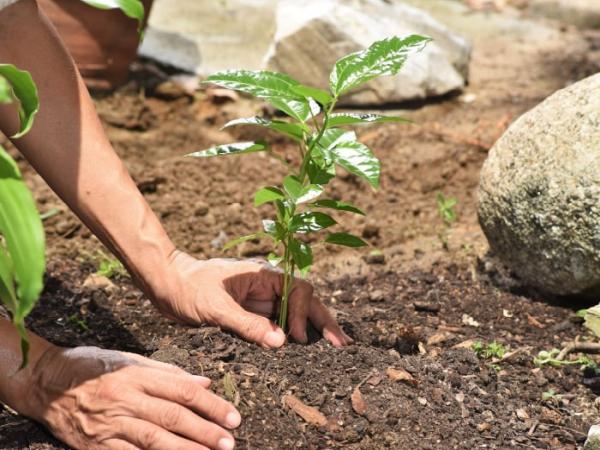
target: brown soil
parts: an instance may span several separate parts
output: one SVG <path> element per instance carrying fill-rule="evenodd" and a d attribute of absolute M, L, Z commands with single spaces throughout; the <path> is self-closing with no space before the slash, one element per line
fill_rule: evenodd
<path fill-rule="evenodd" d="M 464 102 L 465 97 L 452 96 L 424 105 L 413 105 L 406 113 L 416 124 L 363 128 L 359 136 L 383 159 L 383 187 L 376 195 L 350 175 L 333 183 L 331 192 L 366 208 L 369 219 L 340 219 L 347 229 L 364 236 L 385 255 L 382 259 L 368 257 L 369 251 L 322 252 L 311 279 L 357 344 L 336 350 L 315 335 L 308 346 L 291 344 L 278 351 L 266 351 L 209 326 L 191 330 L 162 319 L 125 276 L 117 279 L 118 293 L 83 292 L 81 282 L 95 269 L 93 255 L 103 247 L 23 163 L 24 169 L 43 211 L 58 207 L 63 212 L 47 221 L 49 265 L 47 288 L 29 323 L 30 328 L 61 346 L 93 345 L 142 353 L 212 378 L 218 392 L 238 403 L 245 422 L 236 433 L 239 449 L 339 448 L 360 449 L 578 448 L 591 424 L 599 420 L 595 396 L 583 383 L 579 368 L 535 367 L 532 360 L 539 350 L 556 348 L 586 332 L 573 312 L 582 305 L 549 302 L 519 289 L 485 257 L 485 242 L 476 221 L 476 191 L 479 169 L 490 146 L 512 120 L 556 90 L 599 69 L 589 58 L 594 36 L 565 28 L 560 39 L 542 44 L 502 37 L 485 37 L 476 41 L 469 92 L 477 95 L 474 102 Z M 221 256 L 217 241 L 254 231 L 269 209 L 254 211 L 250 200 L 255 189 L 282 178 L 279 164 L 259 155 L 201 161 L 182 160 L 182 154 L 233 138 L 253 139 L 259 132 L 246 129 L 230 134 L 217 130 L 226 120 L 260 111 L 264 106 L 245 99 L 222 103 L 203 95 L 165 99 L 154 96 L 149 74 L 138 72 L 133 82 L 119 92 L 96 100 L 98 108 L 114 145 L 177 245 L 201 258 Z M 6 409 L 0 411 L 0 449 L 54 449 L 63 447 L 38 426 Z M 438 236 L 441 228 L 434 201 L 438 190 L 459 200 L 459 221 L 450 229 L 449 251 L 443 249 Z M 281 402 L 290 393 L 327 417 L 327 425 L 319 427 L 307 423 Z M 469 340 L 501 342 L 512 354 L 503 361 L 480 358 L 470 349 Z M 264 255 L 268 249 L 253 242 L 240 250 L 237 257 Z M 415 382 L 391 381 L 386 372 L 388 368 L 405 369 Z M 367 409 L 359 414 L 352 408 L 351 395 L 358 386 Z M 224 391 L 224 376 L 234 379 L 236 389 Z M 560 396 L 542 401 L 542 393 L 552 390 Z M 284 141 L 275 141 L 282 151 L 290 145 Z M 71 317 L 83 320 L 87 326 L 78 325 Z"/>

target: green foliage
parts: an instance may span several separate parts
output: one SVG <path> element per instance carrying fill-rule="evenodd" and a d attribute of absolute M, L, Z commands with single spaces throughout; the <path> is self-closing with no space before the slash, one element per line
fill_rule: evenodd
<path fill-rule="evenodd" d="M 588 309 L 581 309 L 577 311 L 576 312 L 576 316 L 581 318 L 585 318 L 587 313 Z"/>
<path fill-rule="evenodd" d="M 501 344 L 495 341 L 492 342 L 486 345 L 481 342 L 482 341 L 478 341 L 472 344 L 472 349 L 478 357 L 485 359 L 490 359 L 494 358 L 501 359 L 506 353 L 506 348 Z"/>
<path fill-rule="evenodd" d="M 533 361 L 536 366 L 548 365 L 557 367 L 569 365 L 580 365 L 582 370 L 587 368 L 594 370 L 598 370 L 598 363 L 585 355 L 573 360 L 560 359 L 556 359 L 560 352 L 560 349 L 555 348 L 548 351 L 544 350 L 540 351 Z"/>
<path fill-rule="evenodd" d="M 67 318 L 67 321 L 71 324 L 76 327 L 82 332 L 86 332 L 90 330 L 85 319 L 80 318 L 78 315 L 74 314 Z"/>
<path fill-rule="evenodd" d="M 458 203 L 457 199 L 451 197 L 447 197 L 442 193 L 438 191 L 436 198 L 438 213 L 443 222 L 444 226 L 439 235 L 440 242 L 441 242 L 444 249 L 448 250 L 448 240 L 449 230 L 451 226 L 457 219 L 457 214 L 454 208 Z"/>
<path fill-rule="evenodd" d="M 36 304 L 43 287 L 43 276 L 45 269 L 45 238 L 40 216 L 37 211 L 33 197 L 24 182 L 15 162 L 4 149 L 0 146 L 0 301 L 5 304 L 11 314 L 13 322 L 20 334 L 23 359 L 21 367 L 27 366 L 29 345 L 23 321 Z M 21 137 L 30 130 L 39 107 L 37 90 L 29 73 L 20 70 L 9 64 L 0 64 L 0 94 L 2 102 L 16 101 L 20 122 L 20 130 L 13 138 Z"/>
<path fill-rule="evenodd" d="M 372 123 L 407 122 L 404 118 L 383 116 L 378 114 L 334 113 L 334 108 L 341 95 L 379 76 L 397 74 L 409 55 L 422 49 L 431 39 L 413 34 L 403 39 L 395 37 L 376 42 L 366 50 L 346 56 L 336 63 L 330 77 L 330 92 L 304 85 L 287 75 L 268 71 L 231 70 L 217 73 L 207 78 L 206 82 L 245 93 L 263 99 L 288 116 L 287 120 L 274 120 L 260 117 L 244 118 L 230 121 L 224 126 L 256 126 L 266 128 L 290 138 L 298 144 L 298 165 L 294 166 L 275 152 L 264 142 L 246 142 L 224 145 L 189 154 L 192 158 L 260 152 L 284 162 L 289 171 L 279 186 L 269 186 L 259 189 L 254 196 L 254 206 L 273 205 L 275 212 L 275 218 L 263 220 L 263 231 L 236 239 L 224 247 L 228 249 L 243 242 L 263 238 L 271 239 L 275 250 L 267 259 L 274 265 L 282 264 L 284 273 L 284 287 L 278 324 L 285 329 L 287 317 L 287 301 L 296 269 L 305 277 L 313 263 L 313 254 L 309 240 L 301 236 L 319 232 L 337 225 L 337 221 L 321 210 L 330 210 L 365 215 L 363 211 L 352 204 L 336 199 L 319 198 L 324 194 L 326 185 L 336 176 L 336 167 L 341 168 L 363 180 L 376 190 L 380 185 L 381 164 L 368 146 L 359 142 L 355 133 L 339 127 Z M 342 232 L 333 232 L 326 235 L 322 243 L 351 247 L 361 247 L 367 245 L 361 238 Z"/>
<path fill-rule="evenodd" d="M 143 3 L 139 0 L 80 0 L 85 3 L 96 8 L 105 10 L 114 9 L 120 9 L 126 16 L 138 21 L 138 30 L 141 32 L 144 20 L 145 13 Z"/>
<path fill-rule="evenodd" d="M 99 263 L 98 269 L 96 272 L 97 275 L 104 276 L 110 279 L 114 278 L 118 276 L 127 276 L 128 274 L 124 266 L 119 260 L 112 258 L 107 257 L 103 257 Z"/>
<path fill-rule="evenodd" d="M 556 400 L 560 400 L 562 397 L 562 395 L 556 393 L 553 389 L 549 389 L 548 391 L 543 392 L 541 397 L 543 402 L 550 402 Z"/>

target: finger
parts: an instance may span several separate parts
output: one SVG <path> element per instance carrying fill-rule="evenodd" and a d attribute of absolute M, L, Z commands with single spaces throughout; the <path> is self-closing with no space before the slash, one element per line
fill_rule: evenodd
<path fill-rule="evenodd" d="M 247 311 L 223 291 L 221 301 L 215 302 L 218 306 L 212 313 L 213 322 L 224 328 L 233 332 L 245 339 L 268 348 L 277 348 L 282 346 L 285 341 L 285 335 L 282 330 L 269 320 L 256 314 Z"/>
<path fill-rule="evenodd" d="M 245 299 L 242 304 L 243 308 L 248 311 L 262 316 L 267 318 L 271 318 L 275 316 L 278 307 L 277 302 L 273 301 L 274 300 L 267 301 L 251 299 Z"/>
<path fill-rule="evenodd" d="M 144 384 L 143 389 L 146 394 L 182 405 L 194 411 L 210 421 L 227 428 L 234 428 L 238 427 L 241 421 L 241 417 L 239 413 L 233 405 L 205 388 L 190 376 L 179 376 L 167 374 L 164 372 L 156 371 L 151 382 Z"/>
<path fill-rule="evenodd" d="M 102 448 L 109 450 L 143 450 L 138 447 L 128 442 L 121 439 L 109 439 L 102 442 Z"/>
<path fill-rule="evenodd" d="M 165 371 L 169 373 L 180 375 L 185 375 L 194 377 L 202 386 L 206 388 L 210 387 L 212 381 L 208 378 L 202 376 L 192 375 L 177 366 L 159 361 L 153 360 L 144 356 L 132 353 L 126 352 L 120 352 L 123 354 L 141 364 L 146 366 Z"/>
<path fill-rule="evenodd" d="M 149 396 L 137 403 L 135 412 L 137 417 L 152 423 L 166 430 L 188 439 L 194 442 L 205 445 L 210 448 L 219 448 L 226 442 L 231 442 L 232 449 L 234 440 L 231 434 L 221 427 L 210 421 L 203 419 L 189 409 L 176 403 L 158 398 Z"/>
<path fill-rule="evenodd" d="M 290 332 L 292 338 L 301 343 L 305 343 L 308 341 L 307 332 L 307 321 L 310 309 L 310 305 L 313 297 L 313 286 L 303 280 L 297 280 L 292 287 L 289 298 L 289 313 L 288 313 Z"/>
<path fill-rule="evenodd" d="M 119 421 L 120 423 L 120 434 L 122 439 L 143 450 L 179 450 L 183 448 L 191 450 L 211 450 L 203 445 L 178 436 L 151 423 L 139 419 L 128 417 L 121 417 Z M 233 443 L 227 447 L 223 441 L 223 446 L 217 447 L 220 450 L 231 450 L 235 447 Z"/>
<path fill-rule="evenodd" d="M 314 297 L 311 303 L 309 317 L 313 325 L 322 333 L 323 337 L 336 347 L 340 347 L 352 344 L 354 342 L 341 328 L 333 317 L 329 310 L 318 298 Z"/>

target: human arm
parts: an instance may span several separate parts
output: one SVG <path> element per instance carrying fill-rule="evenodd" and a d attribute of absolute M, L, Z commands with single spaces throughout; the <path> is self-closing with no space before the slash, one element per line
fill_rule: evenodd
<path fill-rule="evenodd" d="M 245 338 L 268 347 L 279 347 L 285 342 L 285 334 L 268 319 L 276 306 L 282 290 L 282 276 L 261 263 L 242 261 L 198 261 L 177 250 L 114 151 L 102 127 L 88 93 L 70 57 L 34 0 L 22 0 L 0 12 L 0 61 L 9 62 L 29 71 L 38 85 L 41 107 L 31 131 L 14 143 L 50 186 L 94 233 L 125 265 L 138 285 L 165 315 L 190 324 L 211 323 L 231 330 Z M 292 337 L 301 342 L 306 342 L 306 324 L 309 319 L 335 345 L 344 345 L 351 342 L 313 292 L 312 287 L 306 281 L 298 281 L 291 295 L 289 320 Z M 10 136 L 17 127 L 17 117 L 12 107 L 0 104 L 0 130 Z"/>

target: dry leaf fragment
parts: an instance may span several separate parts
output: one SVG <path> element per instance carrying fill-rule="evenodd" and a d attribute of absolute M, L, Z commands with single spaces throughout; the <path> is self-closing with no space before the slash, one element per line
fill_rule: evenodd
<path fill-rule="evenodd" d="M 293 395 L 286 395 L 281 399 L 284 405 L 290 408 L 304 420 L 313 425 L 320 427 L 326 427 L 328 424 L 328 420 L 317 408 L 304 404 L 303 402 Z"/>
<path fill-rule="evenodd" d="M 527 320 L 530 325 L 540 329 L 544 329 L 546 327 L 534 317 L 528 314 L 527 315 Z"/>
<path fill-rule="evenodd" d="M 452 339 L 456 336 L 452 333 L 448 332 L 439 332 L 429 337 L 427 341 L 427 345 L 437 345 Z"/>
<path fill-rule="evenodd" d="M 454 349 L 472 349 L 473 345 L 476 341 L 475 339 L 468 339 L 464 341 L 453 346 L 451 347 Z"/>
<path fill-rule="evenodd" d="M 462 317 L 462 323 L 465 325 L 477 328 L 478 327 L 480 326 L 480 323 L 475 320 L 474 318 L 467 314 L 463 314 Z"/>
<path fill-rule="evenodd" d="M 419 383 L 417 381 L 410 373 L 403 369 L 396 369 L 391 367 L 386 370 L 387 376 L 393 381 L 403 381 L 415 385 Z"/>
<path fill-rule="evenodd" d="M 375 375 L 374 375 L 367 380 L 367 382 L 369 385 L 376 386 L 380 384 L 383 379 L 381 375 L 377 374 Z"/>
<path fill-rule="evenodd" d="M 354 410 L 357 414 L 364 416 L 367 410 L 367 406 L 363 398 L 359 387 L 356 387 L 353 392 L 351 396 L 351 403 Z"/>
<path fill-rule="evenodd" d="M 525 408 L 520 408 L 516 410 L 516 414 L 519 419 L 524 421 L 530 419 L 530 417 Z"/>

